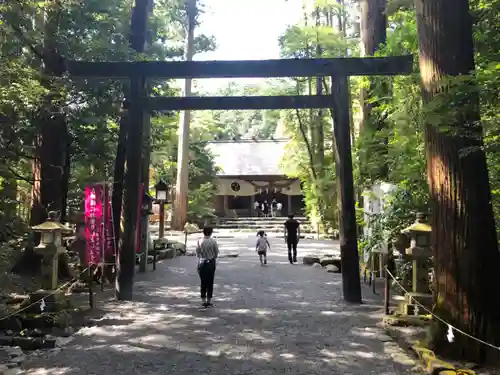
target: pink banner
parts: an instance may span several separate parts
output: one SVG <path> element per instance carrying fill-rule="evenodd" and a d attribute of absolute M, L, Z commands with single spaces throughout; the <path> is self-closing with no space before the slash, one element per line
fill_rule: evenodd
<path fill-rule="evenodd" d="M 94 184 L 86 187 L 85 190 L 85 224 L 86 246 L 86 263 L 92 265 L 99 264 L 101 261 L 102 252 L 104 243 L 103 222 L 103 206 L 105 195 L 105 188 L 104 184 Z"/>

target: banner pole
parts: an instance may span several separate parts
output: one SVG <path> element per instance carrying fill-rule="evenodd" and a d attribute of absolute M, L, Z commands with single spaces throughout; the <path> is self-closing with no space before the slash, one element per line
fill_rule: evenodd
<path fill-rule="evenodd" d="M 105 248 L 107 240 L 106 231 L 107 212 L 108 213 L 107 207 L 109 196 L 106 182 L 102 182 L 102 190 L 104 194 L 102 198 L 103 202 L 102 203 L 103 211 L 102 220 L 101 224 L 102 228 L 103 239 L 101 243 L 101 268 L 100 287 L 102 293 L 104 291 L 105 269 Z"/>
<path fill-rule="evenodd" d="M 112 235 L 113 241 L 112 239 L 113 247 L 113 274 L 115 278 L 116 276 L 116 263 L 117 257 L 118 245 L 116 241 L 115 224 L 115 220 L 113 212 L 113 203 L 111 198 L 110 203 L 111 215 L 110 215 L 112 227 L 111 228 Z M 110 189 L 111 194 L 114 187 L 114 186 Z"/>

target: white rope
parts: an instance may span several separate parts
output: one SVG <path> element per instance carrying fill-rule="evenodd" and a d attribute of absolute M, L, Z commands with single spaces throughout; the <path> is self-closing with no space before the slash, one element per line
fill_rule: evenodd
<path fill-rule="evenodd" d="M 453 337 L 453 330 L 454 330 L 469 338 L 474 340 L 482 344 L 497 350 L 500 351 L 500 347 L 494 345 L 471 335 L 467 333 L 462 330 L 455 327 L 450 324 L 443 319 L 436 315 L 413 297 L 409 293 L 398 281 L 392 273 L 386 267 L 385 270 L 388 274 L 403 291 L 421 308 L 448 327 L 448 334 L 447 332 L 448 341 L 452 342 L 454 338 Z"/>

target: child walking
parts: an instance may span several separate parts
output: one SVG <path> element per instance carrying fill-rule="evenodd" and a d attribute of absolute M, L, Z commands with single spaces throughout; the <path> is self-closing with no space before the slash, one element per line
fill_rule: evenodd
<path fill-rule="evenodd" d="M 265 235 L 265 231 L 261 230 L 257 233 L 258 239 L 257 237 L 256 249 L 257 253 L 258 253 L 261 265 L 266 265 L 267 263 L 267 249 L 271 248 L 268 240 L 266 236 Z"/>

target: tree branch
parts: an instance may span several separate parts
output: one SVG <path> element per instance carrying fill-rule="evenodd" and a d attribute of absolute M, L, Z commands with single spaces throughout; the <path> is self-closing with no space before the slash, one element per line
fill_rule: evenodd
<path fill-rule="evenodd" d="M 333 142 L 332 143 L 334 158 L 335 162 L 338 163 L 340 159 L 339 153 L 338 151 L 337 144 L 335 136 L 335 132 L 332 131 L 332 138 Z M 330 95 L 327 84 L 326 85 L 326 80 L 324 77 L 322 80 L 324 91 Z M 335 126 L 333 109 L 329 107 L 329 110 L 332 121 L 333 126 Z"/>
<path fill-rule="evenodd" d="M 24 45 L 36 56 L 41 60 L 43 61 L 44 57 L 43 53 L 35 47 L 35 46 L 29 39 L 29 38 L 24 35 L 24 33 L 21 28 L 14 24 L 9 22 L 5 16 L 5 14 L 0 14 L 0 17 L 9 28 L 13 31 L 16 36 L 21 42 Z"/>
<path fill-rule="evenodd" d="M 19 180 L 27 182 L 30 184 L 34 184 L 35 181 L 31 178 L 30 178 L 23 176 L 17 172 L 11 167 L 7 166 L 7 171 L 14 177 Z"/>
<path fill-rule="evenodd" d="M 303 122 L 301 118 L 300 113 L 298 107 L 294 110 L 296 111 L 296 115 L 299 125 L 299 129 L 303 138 L 304 142 L 306 145 L 308 156 L 309 162 L 309 166 L 312 176 L 316 181 L 317 177 L 317 174 L 314 166 L 314 162 L 313 157 L 312 148 L 309 141 Z M 298 89 L 297 87 L 297 91 L 299 91 Z"/>

